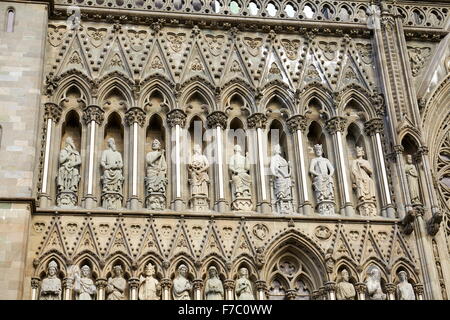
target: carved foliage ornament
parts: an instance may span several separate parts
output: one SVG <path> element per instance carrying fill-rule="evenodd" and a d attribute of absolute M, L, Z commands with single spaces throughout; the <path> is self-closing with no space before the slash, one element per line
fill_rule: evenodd
<path fill-rule="evenodd" d="M 52 119 L 55 123 L 58 123 L 60 119 L 62 111 L 62 107 L 54 103 L 45 103 L 44 106 L 44 118 L 46 122 L 48 119 Z"/>
<path fill-rule="evenodd" d="M 104 111 L 98 106 L 94 105 L 90 105 L 84 109 L 83 118 L 86 124 L 91 123 L 89 122 L 94 121 L 99 125 L 101 125 L 104 119 Z"/>
<path fill-rule="evenodd" d="M 259 55 L 261 46 L 262 46 L 263 40 L 262 38 L 252 38 L 246 37 L 244 38 L 244 42 L 247 46 L 247 49 L 250 54 L 255 57 Z"/>
<path fill-rule="evenodd" d="M 182 33 L 178 33 L 168 32 L 167 35 L 167 40 L 169 41 L 171 49 L 175 52 L 180 52 L 182 47 L 182 43 L 184 42 L 186 38 L 186 34 Z"/>
<path fill-rule="evenodd" d="M 295 133 L 298 130 L 305 131 L 307 126 L 307 120 L 305 116 L 301 115 L 295 115 L 293 116 L 287 120 L 287 125 L 291 133 Z"/>
<path fill-rule="evenodd" d="M 91 44 L 95 47 L 99 47 L 103 42 L 107 33 L 107 29 L 105 28 L 94 28 L 91 27 L 87 28 L 87 33 L 90 39 Z"/>
<path fill-rule="evenodd" d="M 338 47 L 338 46 L 337 42 L 330 42 L 320 41 L 319 44 L 319 48 L 323 50 L 322 51 L 326 59 L 331 60 L 333 60 L 335 57 Z"/>
<path fill-rule="evenodd" d="M 226 127 L 227 117 L 225 113 L 221 111 L 215 111 L 213 112 L 207 116 L 207 124 L 209 128 L 214 128 L 218 126 L 225 130 Z"/>
<path fill-rule="evenodd" d="M 209 49 L 212 55 L 216 56 L 220 55 L 222 51 L 222 47 L 224 43 L 225 37 L 222 35 L 212 36 L 214 35 L 206 35 L 205 37 L 209 47 Z"/>
<path fill-rule="evenodd" d="M 140 31 L 134 30 L 128 30 L 128 37 L 130 41 L 130 45 L 133 50 L 137 52 L 143 49 L 143 42 L 147 36 L 147 31 L 143 30 L 138 30 Z"/>
<path fill-rule="evenodd" d="M 267 123 L 267 118 L 264 114 L 260 113 L 255 113 L 253 114 L 247 118 L 248 127 L 251 128 L 259 128 L 264 129 Z"/>
<path fill-rule="evenodd" d="M 59 46 L 62 42 L 64 35 L 66 32 L 67 27 L 63 25 L 59 26 L 49 25 L 48 30 L 48 39 L 50 44 L 55 47 Z"/>
<path fill-rule="evenodd" d="M 372 62 L 372 48 L 371 44 L 358 43 L 357 45 L 356 43 L 356 47 L 361 57 L 362 61 L 366 64 L 371 64 Z"/>
<path fill-rule="evenodd" d="M 325 240 L 329 238 L 330 238 L 331 234 L 332 234 L 330 229 L 328 227 L 324 226 L 319 226 L 315 228 L 315 232 L 314 233 L 316 237 L 320 239 Z"/>
<path fill-rule="evenodd" d="M 269 230 L 267 226 L 263 224 L 259 223 L 261 224 L 256 224 L 253 228 L 253 234 L 260 240 L 264 240 L 267 236 L 269 232 Z"/>
<path fill-rule="evenodd" d="M 298 51 L 298 50 L 300 46 L 300 41 L 298 40 L 291 40 L 283 39 L 282 38 L 281 43 L 286 52 L 287 57 L 291 60 L 293 60 L 297 59 Z"/>
<path fill-rule="evenodd" d="M 431 54 L 431 48 L 427 47 L 415 47 L 409 46 L 407 47 L 409 55 L 411 67 L 411 70 L 413 77 L 417 77 L 424 66 L 427 60 L 427 59 Z"/>
<path fill-rule="evenodd" d="M 128 125 L 131 126 L 136 122 L 137 123 L 142 127 L 145 123 L 145 113 L 142 109 L 137 107 L 133 107 L 128 110 L 125 115 L 125 120 Z"/>
<path fill-rule="evenodd" d="M 326 122 L 326 127 L 330 134 L 334 134 L 339 131 L 339 132 L 343 132 L 345 129 L 347 123 L 347 119 L 343 117 L 337 116 L 330 119 Z"/>
<path fill-rule="evenodd" d="M 377 133 L 382 133 L 383 131 L 383 120 L 380 118 L 375 118 L 368 120 L 365 124 L 365 130 L 368 135 L 374 135 Z"/>
<path fill-rule="evenodd" d="M 171 111 L 170 111 L 167 116 L 167 121 L 170 127 L 174 127 L 177 125 L 181 126 L 179 127 L 184 127 L 186 119 L 186 114 L 183 110 L 179 109 L 175 109 Z"/>

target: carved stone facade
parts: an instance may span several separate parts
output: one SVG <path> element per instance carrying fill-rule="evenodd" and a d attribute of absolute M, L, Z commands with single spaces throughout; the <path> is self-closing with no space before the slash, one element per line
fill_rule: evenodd
<path fill-rule="evenodd" d="M 343 299 L 405 300 L 446 299 L 450 296 L 450 100 L 450 80 L 448 38 L 449 5 L 424 0 L 417 7 L 406 1 L 247 1 L 204 2 L 198 1 L 80 1 L 62 0 L 31 2 L 8 0 L 0 3 L 0 27 L 11 24 L 5 10 L 16 10 L 15 20 L 35 12 L 44 22 L 33 31 L 34 47 L 23 47 L 17 57 L 36 51 L 41 60 L 21 62 L 35 74 L 24 104 L 1 78 L 0 89 L 7 94 L 4 118 L 0 118 L 0 213 L 8 220 L 0 229 L 15 239 L 26 239 L 12 259 L 7 245 L 0 244 L 0 255 L 21 268 L 0 271 L 0 289 L 0 299 L 154 300 Z M 8 48 L 20 40 L 22 23 L 15 30 L 1 33 Z M 16 72 L 8 80 L 20 78 L 27 87 L 30 79 Z M 0 57 L 20 69 L 5 50 Z"/>

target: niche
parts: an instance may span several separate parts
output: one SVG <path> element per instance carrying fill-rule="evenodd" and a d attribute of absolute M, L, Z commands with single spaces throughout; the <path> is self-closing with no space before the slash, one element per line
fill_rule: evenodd
<path fill-rule="evenodd" d="M 82 132 L 78 113 L 74 110 L 69 111 L 67 114 L 64 122 L 62 125 L 62 137 L 60 145 L 60 149 L 64 148 L 66 143 L 66 139 L 70 136 L 73 140 L 76 149 L 81 155 L 81 136 Z"/>
<path fill-rule="evenodd" d="M 287 160 L 288 161 L 289 161 L 287 140 L 286 137 L 282 124 L 277 120 L 273 120 L 269 128 L 268 137 L 268 151 L 269 157 L 273 156 L 273 147 L 278 144 L 280 145 L 281 149 L 281 156 Z"/>
<path fill-rule="evenodd" d="M 195 116 L 191 119 L 188 131 L 189 136 L 188 137 L 189 145 L 189 149 L 187 153 L 185 153 L 189 155 L 189 159 L 193 154 L 193 149 L 195 144 L 198 144 L 201 148 L 201 153 L 206 155 L 205 152 L 207 146 L 206 139 L 204 139 L 205 131 L 206 131 L 204 127 L 203 122 L 199 116 Z"/>
<path fill-rule="evenodd" d="M 314 158 L 315 157 L 314 150 L 314 145 L 318 144 L 322 144 L 323 156 L 331 160 L 327 151 L 326 138 L 323 132 L 323 130 L 319 123 L 315 121 L 314 121 L 310 124 L 307 135 L 308 143 L 308 154 L 310 159 Z"/>
<path fill-rule="evenodd" d="M 152 151 L 152 144 L 155 138 L 161 142 L 161 148 L 165 150 L 165 133 L 162 120 L 160 116 L 158 115 L 153 115 L 150 120 L 147 129 L 146 135 L 145 154 Z M 167 157 L 167 153 L 165 156 Z"/>
<path fill-rule="evenodd" d="M 117 150 L 124 156 L 124 129 L 122 123 L 121 117 L 114 111 L 108 118 L 107 124 L 105 128 L 104 135 L 104 142 L 102 151 L 108 149 L 108 139 L 113 138 L 115 142 Z"/>
<path fill-rule="evenodd" d="M 357 124 L 353 123 L 352 122 L 348 128 L 346 137 L 347 147 L 347 157 L 350 161 L 356 159 L 356 147 L 362 147 L 364 150 L 366 154 L 367 159 L 370 161 L 368 155 L 368 151 L 364 143 L 364 136 L 362 135 L 362 131 Z"/>
<path fill-rule="evenodd" d="M 230 129 L 228 132 L 226 150 L 226 156 L 227 162 L 234 153 L 234 146 L 237 145 L 241 146 L 242 155 L 245 155 L 249 148 L 248 149 L 246 138 L 246 133 L 243 127 L 242 121 L 238 118 L 234 118 L 230 123 Z"/>

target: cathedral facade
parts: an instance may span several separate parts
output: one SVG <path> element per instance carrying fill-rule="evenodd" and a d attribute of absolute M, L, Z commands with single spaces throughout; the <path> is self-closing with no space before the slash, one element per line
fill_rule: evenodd
<path fill-rule="evenodd" d="M 0 299 L 131 299 L 149 299 L 364 300 L 448 300 L 450 289 L 450 4 L 443 1 L 214 0 L 5 0 L 0 5 Z"/>

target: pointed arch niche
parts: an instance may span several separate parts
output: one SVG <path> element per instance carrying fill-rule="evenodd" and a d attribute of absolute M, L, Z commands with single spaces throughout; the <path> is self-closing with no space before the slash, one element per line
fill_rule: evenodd
<path fill-rule="evenodd" d="M 420 187 L 423 185 L 427 185 L 425 181 L 420 181 L 424 174 L 421 174 L 420 157 L 418 153 L 419 148 L 418 144 L 414 138 L 410 134 L 406 134 L 402 139 L 401 143 L 404 149 L 403 156 L 404 165 L 403 167 L 405 171 L 408 191 L 409 191 L 409 204 L 421 204 L 423 201 L 424 190 Z"/>

